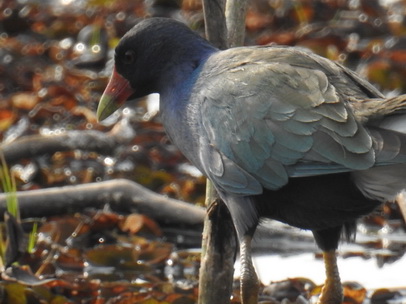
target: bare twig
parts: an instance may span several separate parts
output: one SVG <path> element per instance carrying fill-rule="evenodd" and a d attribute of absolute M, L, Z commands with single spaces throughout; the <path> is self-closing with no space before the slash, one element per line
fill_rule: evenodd
<path fill-rule="evenodd" d="M 208 180 L 206 194 L 206 205 L 211 211 L 205 220 L 204 225 L 202 248 L 202 254 L 199 285 L 199 296 L 198 303 L 203 304 L 209 303 L 214 304 L 218 303 L 220 304 L 229 302 L 230 297 L 232 290 L 232 284 L 233 278 L 236 247 L 236 237 L 231 216 L 223 203 L 215 203 L 217 197 L 213 185 Z M 221 49 L 225 48 L 229 45 L 234 46 L 242 44 L 244 39 L 245 25 L 245 17 L 248 0 L 228 0 L 225 9 L 225 0 L 207 0 L 203 2 L 205 19 L 206 35 L 210 41 L 212 43 Z M 237 12 L 240 8 L 243 11 Z"/>
<path fill-rule="evenodd" d="M 205 218 L 204 225 L 202 245 L 202 253 L 199 284 L 199 298 L 198 300 L 200 304 L 207 303 L 219 304 L 228 303 L 231 295 L 234 270 L 234 265 L 236 253 L 236 241 L 233 224 L 231 217 L 225 205 L 217 199 L 217 195 L 211 182 L 208 181 L 206 192 L 206 205 L 208 209 L 208 216 Z"/>
<path fill-rule="evenodd" d="M 83 131 L 69 131 L 62 134 L 48 136 L 36 135 L 26 136 L 9 143 L 1 145 L 0 150 L 3 153 L 7 163 L 13 163 L 22 159 L 26 159 L 42 155 L 51 155 L 56 152 L 61 151 L 71 151 L 78 149 L 85 151 L 90 151 L 108 154 L 109 155 L 113 153 L 121 139 L 114 134 L 91 130 L 87 130 Z"/>
<path fill-rule="evenodd" d="M 248 0 L 227 0 L 225 13 L 226 19 L 227 29 L 228 43 L 229 47 L 235 47 L 244 45 L 245 31 L 245 21 L 248 4 Z"/>
<path fill-rule="evenodd" d="M 203 10 L 204 14 L 205 26 L 206 38 L 214 45 L 220 49 L 224 49 L 228 48 L 227 35 L 227 30 L 225 16 L 225 10 L 226 0 L 203 0 Z"/>
<path fill-rule="evenodd" d="M 19 160 L 31 158 L 43 155 L 51 155 L 56 152 L 77 150 L 97 152 L 103 154 L 110 155 L 114 154 L 116 148 L 131 141 L 134 135 L 134 131 L 128 120 L 124 118 L 119 121 L 110 132 L 104 132 L 93 130 L 67 131 L 63 133 L 55 135 L 31 135 L 22 137 L 8 143 L 4 143 L 0 145 L 0 151 L 4 156 L 7 163 L 13 163 Z"/>
<path fill-rule="evenodd" d="M 156 193 L 134 182 L 123 179 L 79 185 L 59 187 L 29 191 L 17 192 L 17 196 L 19 203 L 21 213 L 21 217 L 39 217 L 70 213 L 81 211 L 87 207 L 101 208 L 108 203 L 113 209 L 120 210 L 134 210 L 147 215 L 161 222 L 193 225 L 202 224 L 205 213 L 204 209 L 178 200 L 172 199 Z M 4 213 L 6 209 L 6 198 L 5 194 L 0 194 L 0 213 Z"/>

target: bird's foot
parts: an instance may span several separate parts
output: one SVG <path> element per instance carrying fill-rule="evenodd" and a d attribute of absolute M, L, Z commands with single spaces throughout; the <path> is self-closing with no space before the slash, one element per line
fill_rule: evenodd
<path fill-rule="evenodd" d="M 251 241 L 252 237 L 247 235 L 243 239 L 240 244 L 240 261 L 241 265 L 240 284 L 241 300 L 242 304 L 257 304 L 258 302 L 259 284 L 257 275 L 252 263 L 251 250 Z"/>
<path fill-rule="evenodd" d="M 257 304 L 258 302 L 259 286 L 258 280 L 256 275 L 254 276 L 250 276 L 246 278 L 241 277 L 241 287 L 240 285 L 241 291 L 241 303 L 244 304 Z"/>
<path fill-rule="evenodd" d="M 317 303 L 318 304 L 341 304 L 343 300 L 343 295 L 341 281 L 339 275 L 335 249 L 330 251 L 323 251 L 323 258 L 325 263 L 326 271 L 326 280 Z"/>
<path fill-rule="evenodd" d="M 317 304 L 341 304 L 343 300 L 343 297 L 341 284 L 335 284 L 338 282 L 326 282 L 321 292 L 321 294 L 317 302 Z"/>

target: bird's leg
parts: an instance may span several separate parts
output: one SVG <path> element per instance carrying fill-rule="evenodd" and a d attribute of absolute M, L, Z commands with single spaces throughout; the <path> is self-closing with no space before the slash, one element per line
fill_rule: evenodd
<path fill-rule="evenodd" d="M 337 263 L 336 250 L 329 250 L 327 251 L 323 251 L 323 257 L 325 265 L 326 273 L 326 280 L 324 285 L 320 296 L 317 304 L 338 304 L 342 303 L 343 298 L 341 281 L 340 280 L 338 268 Z"/>
<path fill-rule="evenodd" d="M 252 235 L 245 235 L 240 242 L 240 264 L 241 262 L 240 271 L 240 288 L 242 304 L 257 304 L 258 302 L 259 284 L 257 275 L 252 262 L 251 247 Z"/>

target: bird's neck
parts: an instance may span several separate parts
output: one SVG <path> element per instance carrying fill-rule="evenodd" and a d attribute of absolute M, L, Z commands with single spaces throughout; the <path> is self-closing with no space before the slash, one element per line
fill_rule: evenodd
<path fill-rule="evenodd" d="M 173 112 L 184 111 L 184 107 L 188 106 L 190 102 L 189 98 L 191 94 L 196 81 L 198 78 L 207 60 L 212 54 L 218 51 L 212 47 L 211 48 L 203 49 L 196 53 L 191 53 L 181 59 L 181 62 L 175 62 L 172 64 L 167 66 L 165 70 L 162 72 L 160 77 L 158 91 L 161 97 L 160 109 L 162 113 L 169 112 Z"/>
<path fill-rule="evenodd" d="M 187 158 L 198 166 L 198 159 L 193 159 L 198 155 L 197 151 L 199 144 L 198 123 L 200 120 L 199 101 L 192 97 L 195 84 L 206 60 L 202 60 L 200 64 L 192 68 L 185 66 L 183 70 L 179 70 L 172 74 L 172 78 L 167 80 L 168 82 L 165 90 L 160 92 L 160 113 L 165 129 L 171 140 L 182 152 Z"/>
<path fill-rule="evenodd" d="M 167 63 L 165 69 L 161 71 L 159 79 L 157 82 L 159 84 L 158 91 L 162 95 L 182 94 L 189 91 L 189 89 L 193 87 L 194 82 L 199 74 L 199 73 L 207 60 L 212 54 L 219 51 L 210 45 L 199 48 L 190 48 L 189 51 L 183 49 L 183 56 L 179 55 L 175 58 Z"/>

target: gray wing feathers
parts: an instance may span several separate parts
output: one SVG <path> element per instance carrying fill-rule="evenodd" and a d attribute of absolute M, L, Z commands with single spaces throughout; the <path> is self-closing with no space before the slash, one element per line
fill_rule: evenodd
<path fill-rule="evenodd" d="M 323 72 L 281 63 L 269 63 L 267 64 L 246 64 L 242 67 L 232 69 L 213 82 L 213 88 L 207 83 L 202 106 L 202 123 L 216 156 L 220 161 L 214 161 L 208 164 L 212 179 L 217 179 L 225 191 L 242 194 L 254 194 L 262 191 L 258 185 L 252 182 L 247 183 L 242 176 L 247 180 L 256 180 L 258 184 L 270 189 L 278 189 L 287 183 L 289 176 L 296 176 L 294 165 L 300 162 L 312 161 L 315 154 L 321 155 L 316 159 L 335 164 L 329 168 L 334 172 L 341 170 L 365 169 L 373 165 L 374 161 L 371 138 L 340 99 L 334 87 Z M 314 174 L 312 170 L 319 172 L 319 164 L 315 162 L 314 169 L 308 165 L 305 171 L 301 168 L 300 176 Z M 246 85 L 245 78 L 249 77 L 250 86 Z"/>
<path fill-rule="evenodd" d="M 204 91 L 200 92 L 202 125 L 209 143 L 209 147 L 202 147 L 206 173 L 225 191 L 240 195 L 248 195 L 261 193 L 263 187 L 273 190 L 280 188 L 287 183 L 289 178 L 361 170 L 365 170 L 388 160 L 397 161 L 403 152 L 395 151 L 399 144 L 395 136 L 377 131 L 370 133 L 362 123 L 366 121 L 361 102 L 361 96 L 382 98 L 381 94 L 365 81 L 360 81 L 355 74 L 338 65 L 322 60 L 316 63 L 312 55 L 305 53 L 313 62 L 295 58 L 295 65 L 283 62 L 283 55 L 279 54 L 281 62 L 242 59 L 231 68 L 219 67 L 218 78 L 214 72 L 205 80 Z M 405 104 L 398 102 L 399 106 Z M 365 105 L 370 106 L 373 102 Z"/>
<path fill-rule="evenodd" d="M 235 194 L 242 194 L 246 195 L 251 194 L 258 194 L 262 192 L 262 186 L 253 176 L 249 174 L 234 161 L 231 160 L 214 148 L 209 146 L 202 150 L 202 156 L 206 161 L 204 166 L 209 165 L 205 168 L 207 173 L 215 184 L 221 188 Z"/>

